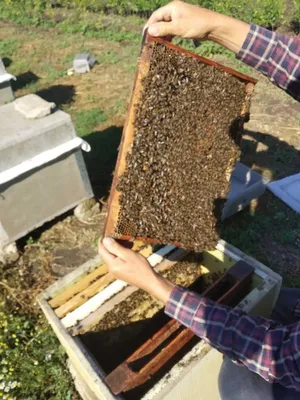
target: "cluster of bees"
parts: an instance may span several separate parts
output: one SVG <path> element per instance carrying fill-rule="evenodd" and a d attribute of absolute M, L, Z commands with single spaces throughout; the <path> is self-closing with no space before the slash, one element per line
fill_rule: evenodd
<path fill-rule="evenodd" d="M 235 138 L 239 136 L 241 113 L 246 96 L 245 85 L 237 78 L 216 67 L 202 63 L 190 56 L 169 48 L 162 44 L 155 43 L 148 46 L 153 46 L 149 72 L 142 82 L 143 88 L 139 102 L 135 106 L 134 137 L 131 150 L 126 156 L 126 171 L 120 178 L 116 189 L 120 192 L 120 212 L 116 231 L 116 235 L 129 235 L 155 239 L 162 243 L 180 243 L 182 247 L 195 250 L 213 249 L 218 239 L 221 211 L 230 188 L 226 171 L 232 168 L 240 155 L 240 148 Z"/>

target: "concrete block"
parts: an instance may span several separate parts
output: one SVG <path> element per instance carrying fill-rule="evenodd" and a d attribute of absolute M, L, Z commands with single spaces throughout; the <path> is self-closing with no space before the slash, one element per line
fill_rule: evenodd
<path fill-rule="evenodd" d="M 0 106 L 12 102 L 14 99 L 14 94 L 11 86 L 11 82 L 9 81 L 4 82 L 0 83 Z"/>
<path fill-rule="evenodd" d="M 263 177 L 243 164 L 238 162 L 235 167 L 230 179 L 231 186 L 229 195 L 228 195 L 226 204 L 223 211 L 222 219 L 225 219 L 240 211 L 248 205 L 249 205 L 251 201 L 260 197 L 265 191 L 269 182 L 269 180 Z"/>
<path fill-rule="evenodd" d="M 295 211 L 300 213 L 300 173 L 293 175 L 277 181 L 272 182 L 268 185 L 268 189 L 270 190 L 278 197 Z"/>
<path fill-rule="evenodd" d="M 86 73 L 90 71 L 90 70 L 94 65 L 96 61 L 94 58 L 92 58 L 90 54 L 77 54 L 73 62 L 73 67 L 77 73 Z"/>
<path fill-rule="evenodd" d="M 56 107 L 55 103 L 51 102 L 52 103 L 48 102 L 35 94 L 31 94 L 24 96 L 17 99 L 14 102 L 15 109 L 22 114 L 25 118 L 29 119 L 33 119 L 42 118 L 50 114 L 51 114 L 52 110 Z"/>

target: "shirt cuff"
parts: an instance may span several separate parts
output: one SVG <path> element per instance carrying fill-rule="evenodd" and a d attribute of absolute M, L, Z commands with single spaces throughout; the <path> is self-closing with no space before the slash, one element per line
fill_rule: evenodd
<path fill-rule="evenodd" d="M 198 309 L 201 305 L 203 297 L 176 285 L 170 296 L 165 308 L 165 313 L 169 316 L 177 320 L 185 326 L 189 328 L 192 326 L 194 317 Z"/>
<path fill-rule="evenodd" d="M 236 58 L 244 62 L 250 66 L 259 70 L 265 72 L 267 62 L 271 57 L 275 47 L 276 41 L 276 33 L 264 28 L 254 24 L 251 24 L 250 29 L 246 38 L 239 52 L 237 53 Z"/>

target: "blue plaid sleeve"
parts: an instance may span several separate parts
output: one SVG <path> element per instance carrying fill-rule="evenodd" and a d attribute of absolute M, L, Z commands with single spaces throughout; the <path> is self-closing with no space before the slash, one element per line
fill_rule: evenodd
<path fill-rule="evenodd" d="M 253 24 L 252 23 L 249 32 L 241 49 L 237 54 L 237 58 L 268 76 L 272 82 L 287 92 L 298 101 L 300 101 L 300 37 L 295 37 L 279 34 Z"/>
<path fill-rule="evenodd" d="M 165 309 L 166 314 L 174 318 L 190 329 L 197 335 L 231 359 L 248 367 L 248 369 L 260 375 L 269 382 L 278 382 L 287 387 L 295 389 L 300 391 L 300 323 L 293 324 L 285 327 L 273 321 L 259 317 L 252 317 L 239 310 L 220 305 L 189 291 L 179 287 L 175 287 L 170 297 Z"/>

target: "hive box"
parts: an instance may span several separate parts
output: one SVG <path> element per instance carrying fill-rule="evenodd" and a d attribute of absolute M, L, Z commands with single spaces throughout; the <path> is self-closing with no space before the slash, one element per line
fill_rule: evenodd
<path fill-rule="evenodd" d="M 0 139 L 0 247 L 3 247 L 21 237 L 37 227 L 74 207 L 83 200 L 93 195 L 80 147 L 80 140 L 76 135 L 70 116 L 59 110 L 43 118 L 35 120 L 29 120 L 16 111 L 13 103 L 0 107 L 1 134 Z"/>
<path fill-rule="evenodd" d="M 54 284 L 38 297 L 38 301 L 52 327 L 71 360 L 73 373 L 77 378 L 77 388 L 86 388 L 82 393 L 84 400 L 99 400 L 128 399 L 128 394 L 114 396 L 104 382 L 105 373 L 99 360 L 93 352 L 90 345 L 79 336 L 72 337 L 65 328 L 53 309 L 49 304 L 49 300 L 67 290 L 73 285 L 77 284 L 102 263 L 101 259 L 97 257 Z M 222 360 L 222 355 L 201 340 L 189 351 L 156 383 L 143 395 L 142 399 L 147 400 L 167 399 L 172 400 L 219 400 L 218 387 L 218 376 Z M 277 299 L 281 285 L 281 277 L 265 266 L 254 259 L 249 257 L 224 241 L 220 241 L 214 251 L 204 251 L 201 268 L 204 279 L 209 281 L 212 275 L 228 269 L 238 261 L 243 260 L 255 269 L 249 291 L 245 294 L 238 306 L 246 312 L 254 315 L 269 316 Z M 114 302 L 113 298 L 107 302 Z"/>
<path fill-rule="evenodd" d="M 251 201 L 260 197 L 265 191 L 267 187 L 269 180 L 263 177 L 259 174 L 243 164 L 238 162 L 231 176 L 230 183 L 230 192 L 227 198 L 226 204 L 224 208 L 222 218 L 225 219 L 240 211 L 248 205 L 249 205 Z"/>
<path fill-rule="evenodd" d="M 272 182 L 268 185 L 268 189 L 270 190 L 278 197 L 295 211 L 300 213 L 300 173 L 293 175 L 277 181 Z"/>
<path fill-rule="evenodd" d="M 12 75 L 8 74 L 6 70 L 3 62 L 1 58 L 0 59 L 0 106 L 10 102 L 14 100 L 14 94 L 11 85 L 11 79 L 16 79 Z"/>

